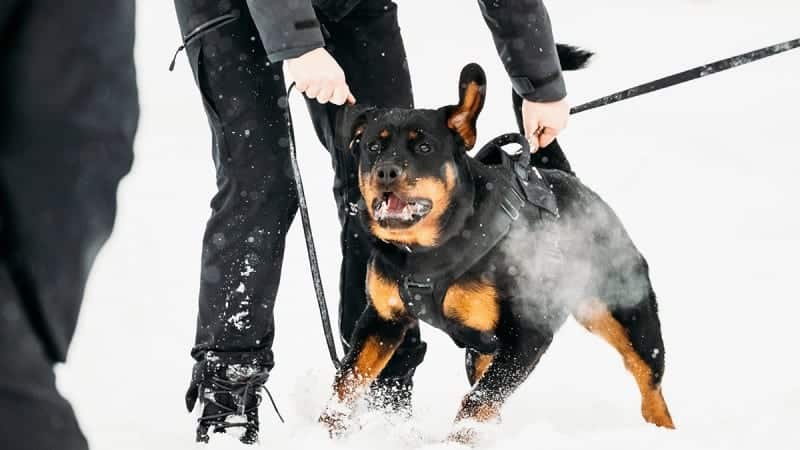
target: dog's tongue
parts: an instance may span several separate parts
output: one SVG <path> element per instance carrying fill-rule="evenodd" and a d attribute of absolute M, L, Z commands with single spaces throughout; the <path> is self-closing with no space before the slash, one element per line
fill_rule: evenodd
<path fill-rule="evenodd" d="M 394 194 L 389 194 L 387 201 L 387 209 L 392 212 L 397 212 L 401 211 L 406 207 L 406 203 Z"/>

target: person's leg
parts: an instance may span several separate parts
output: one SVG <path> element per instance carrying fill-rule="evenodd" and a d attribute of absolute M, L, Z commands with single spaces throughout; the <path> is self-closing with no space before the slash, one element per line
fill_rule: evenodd
<path fill-rule="evenodd" d="M 359 104 L 383 107 L 413 108 L 413 98 L 405 51 L 397 20 L 397 6 L 390 0 L 364 0 L 338 22 L 328 20 L 321 14 L 321 21 L 328 33 L 327 48 L 344 70 L 349 85 Z M 313 99 L 309 104 L 320 138 L 332 153 L 336 175 L 334 191 L 342 223 L 341 245 L 343 253 L 340 282 L 340 331 L 346 351 L 357 320 L 366 307 L 365 287 L 366 265 L 371 252 L 369 235 L 363 228 L 358 217 L 348 213 L 351 209 L 350 204 L 359 201 L 355 162 L 349 153 L 335 147 L 332 133 L 336 107 L 322 107 Z M 416 366 L 422 362 L 426 348 L 420 337 L 419 327 L 415 324 L 406 334 L 405 339 L 375 385 L 380 390 L 400 393 L 398 397 L 377 400 L 390 402 L 389 407 L 408 406 L 412 375 Z"/>
<path fill-rule="evenodd" d="M 85 283 L 95 257 L 112 230 L 116 209 L 116 191 L 119 181 L 131 168 L 133 139 L 138 121 L 138 106 L 133 54 L 134 30 L 134 6 L 130 1 L 81 0 L 80 4 L 51 2 L 21 2 L 2 30 L 0 89 L 0 214 L 3 218 L 2 233 L 9 246 L 7 262 L 30 315 L 51 359 L 63 362 L 75 327 Z"/>
<path fill-rule="evenodd" d="M 137 93 L 133 56 L 134 26 L 134 3 L 125 0 L 84 0 L 72 3 L 11 1 L 0 7 L 0 135 L 0 358 L 5 362 L 0 373 L 0 448 L 11 450 L 57 448 L 84 450 L 87 446 L 70 406 L 56 391 L 53 364 L 65 359 L 78 318 L 84 287 L 95 257 L 112 230 L 116 208 L 116 188 L 132 161 L 132 145 L 138 117 Z"/>
<path fill-rule="evenodd" d="M 40 339 L 32 327 L 22 306 L 23 302 L 9 274 L 5 262 L 0 261 L 0 360 L 5 361 L 0 374 L 0 448 L 7 450 L 40 450 L 47 449 L 84 450 L 88 448 L 86 440 L 81 432 L 71 407 L 56 389 L 53 365 Z"/>
<path fill-rule="evenodd" d="M 230 8 L 219 8 L 222 3 L 194 0 L 174 0 L 184 38 L 199 28 L 206 30 L 187 42 L 186 51 L 202 97 L 212 133 L 212 151 L 216 169 L 218 191 L 211 202 L 212 211 L 203 240 L 200 290 L 196 342 L 191 354 L 198 362 L 188 400 L 192 402 L 197 395 L 197 385 L 208 387 L 209 380 L 215 376 L 253 380 L 247 372 L 258 373 L 262 380 L 273 366 L 272 346 L 274 334 L 273 309 L 279 283 L 286 235 L 297 208 L 297 196 L 289 159 L 286 92 L 280 64 L 270 64 L 244 0 L 227 2 Z M 218 26 L 204 28 L 211 21 Z"/>

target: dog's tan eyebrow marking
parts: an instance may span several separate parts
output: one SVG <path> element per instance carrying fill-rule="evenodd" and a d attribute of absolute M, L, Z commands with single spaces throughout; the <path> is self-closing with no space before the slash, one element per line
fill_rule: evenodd
<path fill-rule="evenodd" d="M 388 138 L 391 134 L 389 130 L 387 129 L 383 129 L 379 134 L 380 137 L 384 139 Z"/>
<path fill-rule="evenodd" d="M 418 138 L 419 136 L 419 132 L 416 130 L 411 130 L 408 132 L 408 136 L 409 140 L 414 140 Z"/>

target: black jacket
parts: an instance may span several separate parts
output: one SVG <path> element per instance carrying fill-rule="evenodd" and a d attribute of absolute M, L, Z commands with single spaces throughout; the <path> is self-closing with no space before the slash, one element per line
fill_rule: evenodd
<path fill-rule="evenodd" d="M 559 100 L 567 96 L 557 55 L 548 14 L 542 0 L 478 0 L 484 18 L 491 31 L 499 55 L 510 77 L 515 91 L 528 100 L 544 102 Z M 270 60 L 274 62 L 299 56 L 313 49 L 324 46 L 324 39 L 317 14 L 323 15 L 323 20 L 338 21 L 347 15 L 361 0 L 246 0 Z"/>

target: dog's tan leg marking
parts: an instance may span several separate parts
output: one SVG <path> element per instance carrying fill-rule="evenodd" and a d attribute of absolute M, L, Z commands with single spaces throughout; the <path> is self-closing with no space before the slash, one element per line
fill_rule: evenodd
<path fill-rule="evenodd" d="M 380 274 L 375 268 L 374 263 L 371 263 L 367 272 L 367 288 L 371 302 L 380 317 L 385 320 L 392 320 L 405 313 L 405 307 L 400 295 L 397 283 L 387 279 Z"/>
<path fill-rule="evenodd" d="M 490 366 L 493 360 L 494 356 L 493 354 L 479 354 L 476 358 L 474 365 L 474 371 L 471 376 L 470 383 L 471 385 L 475 385 L 483 376 Z"/>
<path fill-rule="evenodd" d="M 635 351 L 626 330 L 611 314 L 605 304 L 597 300 L 591 300 L 579 306 L 575 314 L 576 320 L 591 332 L 601 337 L 617 350 L 622 357 L 626 368 L 632 373 L 638 385 L 642 398 L 642 415 L 645 420 L 660 427 L 675 429 L 674 424 L 659 386 L 652 385 L 652 372 L 650 368 Z"/>
<path fill-rule="evenodd" d="M 375 380 L 388 363 L 397 348 L 402 343 L 402 338 L 390 341 L 382 340 L 376 336 L 369 336 L 364 343 L 351 370 L 337 379 L 335 388 L 340 401 L 348 403 L 355 399 L 363 389 L 369 386 L 371 382 Z"/>
<path fill-rule="evenodd" d="M 443 304 L 443 311 L 445 316 L 471 328 L 481 331 L 491 331 L 495 329 L 499 318 L 499 308 L 497 291 L 494 286 L 486 282 L 474 281 L 453 284 L 447 291 Z"/>

